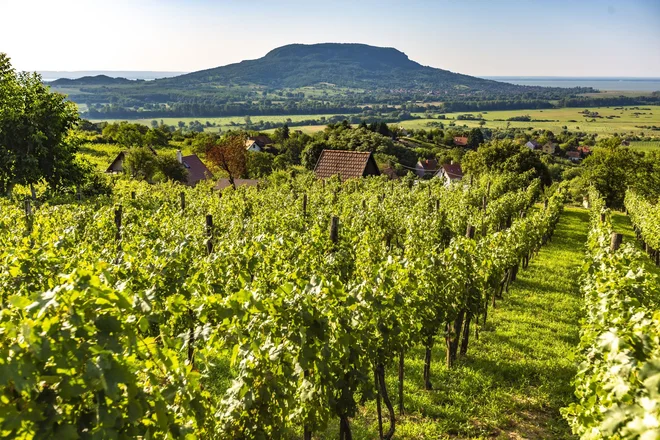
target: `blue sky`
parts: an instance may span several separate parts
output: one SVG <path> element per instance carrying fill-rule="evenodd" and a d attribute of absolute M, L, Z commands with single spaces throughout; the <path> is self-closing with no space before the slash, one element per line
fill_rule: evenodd
<path fill-rule="evenodd" d="M 385 0 L 315 1 L 107 0 L 0 0 L 0 50 L 8 53 L 19 70 L 151 70 L 192 71 L 260 57 L 273 48 L 290 43 L 356 42 L 397 48 L 419 63 L 472 75 L 605 76 L 660 76 L 660 0 L 594 1 L 590 0 L 428 1 L 391 1 Z"/>

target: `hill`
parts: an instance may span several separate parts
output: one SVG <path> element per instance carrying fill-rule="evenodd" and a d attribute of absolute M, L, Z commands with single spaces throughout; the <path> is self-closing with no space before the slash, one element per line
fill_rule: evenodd
<path fill-rule="evenodd" d="M 476 90 L 519 93 L 535 89 L 454 73 L 446 70 L 424 66 L 409 59 L 405 53 L 393 48 L 376 47 L 363 44 L 347 44 L 326 43 L 309 45 L 294 44 L 276 48 L 261 58 L 196 72 L 159 81 L 170 85 L 188 86 L 193 84 L 242 85 L 258 85 L 276 88 L 296 88 L 328 83 L 341 87 L 364 89 L 445 90 L 457 90 L 472 91 Z"/>
<path fill-rule="evenodd" d="M 63 87 L 93 86 L 116 85 L 122 85 L 131 84 L 136 82 L 128 79 L 119 77 L 115 78 L 105 75 L 98 75 L 94 76 L 86 76 L 75 79 L 61 78 L 47 83 L 52 86 Z"/>

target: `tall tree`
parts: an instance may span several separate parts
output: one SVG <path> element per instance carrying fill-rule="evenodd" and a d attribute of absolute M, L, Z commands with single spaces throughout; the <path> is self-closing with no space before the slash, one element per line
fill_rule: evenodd
<path fill-rule="evenodd" d="M 631 185 L 635 184 L 638 179 L 637 173 L 641 170 L 639 165 L 642 161 L 642 154 L 620 146 L 621 140 L 616 136 L 599 141 L 592 154 L 583 161 L 584 170 L 582 176 L 584 183 L 594 185 L 601 195 L 605 198 L 607 206 L 611 208 L 622 208 L 626 189 Z"/>
<path fill-rule="evenodd" d="M 483 142 L 484 144 L 484 137 L 482 132 L 480 128 L 474 128 L 469 132 L 468 137 L 468 146 L 472 148 L 478 148 Z"/>
<path fill-rule="evenodd" d="M 75 159 L 79 144 L 68 133 L 79 121 L 77 106 L 61 94 L 51 92 L 49 88 L 43 85 L 41 76 L 35 73 L 25 73 L 17 74 L 11 65 L 9 57 L 5 53 L 0 53 L 0 192 L 11 192 L 14 185 L 19 184 L 30 186 L 34 198 L 34 184 L 44 180 L 51 188 L 56 189 L 80 182 L 85 176 L 85 168 Z"/>
<path fill-rule="evenodd" d="M 207 159 L 217 167 L 221 169 L 227 173 L 231 185 L 235 188 L 235 179 L 241 177 L 246 173 L 247 165 L 247 154 L 245 146 L 245 136 L 238 134 L 231 134 L 226 136 L 214 145 L 210 146 L 207 150 Z"/>

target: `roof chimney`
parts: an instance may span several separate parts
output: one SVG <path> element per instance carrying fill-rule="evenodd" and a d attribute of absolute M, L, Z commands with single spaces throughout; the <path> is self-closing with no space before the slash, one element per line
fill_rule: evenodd
<path fill-rule="evenodd" d="M 179 163 L 183 163 L 182 157 L 183 158 L 181 150 L 177 150 L 176 156 Z"/>
<path fill-rule="evenodd" d="M 450 161 L 450 165 L 454 165 L 454 160 L 453 159 Z"/>

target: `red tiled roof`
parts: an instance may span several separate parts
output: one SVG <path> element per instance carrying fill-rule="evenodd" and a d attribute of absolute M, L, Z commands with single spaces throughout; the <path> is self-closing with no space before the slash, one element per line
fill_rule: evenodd
<path fill-rule="evenodd" d="M 468 138 L 464 136 L 459 136 L 461 137 L 454 137 L 454 144 L 460 146 L 466 146 L 468 143 Z"/>
<path fill-rule="evenodd" d="M 443 163 L 442 168 L 447 175 L 448 175 L 450 179 L 462 179 L 463 175 L 463 172 L 461 167 L 460 164 L 454 163 L 456 164 L 444 164 Z"/>
<path fill-rule="evenodd" d="M 234 179 L 234 183 L 236 187 L 243 186 L 257 186 L 259 182 L 258 180 L 248 179 Z M 223 178 L 218 180 L 218 181 L 214 187 L 215 190 L 223 190 L 231 186 L 231 184 L 228 178 Z"/>
<path fill-rule="evenodd" d="M 328 178 L 337 175 L 342 179 L 357 178 L 369 175 L 379 175 L 380 173 L 371 152 L 362 152 L 339 150 L 323 150 L 315 167 L 315 173 L 318 178 Z"/>
<path fill-rule="evenodd" d="M 208 179 L 212 177 L 211 173 L 203 162 L 199 159 L 198 155 L 191 155 L 182 157 L 182 162 L 184 166 L 188 172 L 188 185 L 193 186 L 200 181 Z"/>
<path fill-rule="evenodd" d="M 589 146 L 579 146 L 577 149 L 577 151 L 582 153 L 587 154 L 591 152 L 591 150 Z"/>

